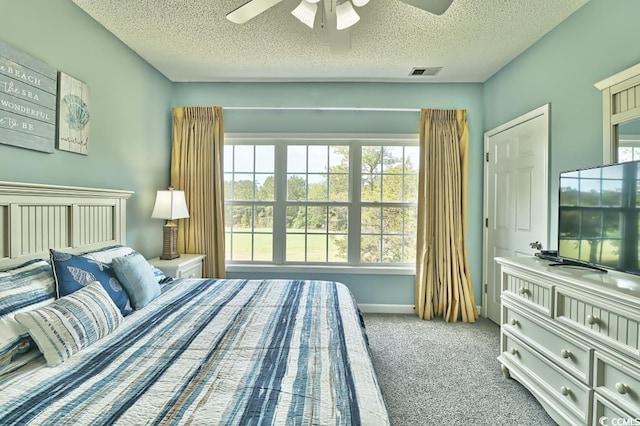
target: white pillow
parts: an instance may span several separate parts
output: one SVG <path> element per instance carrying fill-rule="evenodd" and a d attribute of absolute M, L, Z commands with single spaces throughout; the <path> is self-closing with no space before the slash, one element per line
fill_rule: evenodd
<path fill-rule="evenodd" d="M 32 311 L 17 313 L 15 317 L 16 321 L 26 327 L 29 333 L 43 354 L 48 365 L 55 366 L 116 330 L 123 323 L 123 316 L 100 282 L 96 281 L 69 295 L 63 297 L 49 305 Z"/>

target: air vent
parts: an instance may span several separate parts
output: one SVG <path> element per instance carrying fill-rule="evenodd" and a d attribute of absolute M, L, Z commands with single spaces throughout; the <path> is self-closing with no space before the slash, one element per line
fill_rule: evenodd
<path fill-rule="evenodd" d="M 442 67 L 416 67 L 411 70 L 409 76 L 434 76 L 436 75 L 441 71 Z"/>

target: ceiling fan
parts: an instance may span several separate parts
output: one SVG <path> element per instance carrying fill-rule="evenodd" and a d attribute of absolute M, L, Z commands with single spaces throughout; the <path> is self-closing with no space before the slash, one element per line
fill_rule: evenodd
<path fill-rule="evenodd" d="M 367 4 L 370 0 L 301 0 L 300 4 L 291 13 L 303 23 L 311 28 L 314 27 L 319 1 L 323 4 L 321 15 L 323 27 L 328 29 L 330 47 L 332 52 L 344 52 L 350 50 L 351 42 L 349 28 L 360 19 L 353 6 L 361 7 Z M 226 15 L 227 19 L 237 24 L 243 24 L 284 0 L 250 0 Z M 433 14 L 442 15 L 449 7 L 454 0 L 398 0 Z"/>

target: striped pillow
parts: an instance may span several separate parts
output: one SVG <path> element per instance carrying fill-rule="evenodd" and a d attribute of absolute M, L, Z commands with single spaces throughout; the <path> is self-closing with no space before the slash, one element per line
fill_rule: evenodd
<path fill-rule="evenodd" d="M 28 329 L 29 333 L 43 354 L 48 365 L 55 366 L 108 335 L 119 327 L 123 321 L 123 316 L 103 287 L 100 282 L 96 281 L 69 295 L 56 300 L 53 304 L 31 311 L 16 314 L 14 319 Z"/>
<path fill-rule="evenodd" d="M 41 259 L 36 259 L 20 265 L 9 270 L 0 271 L 0 377 L 4 374 L 5 370 L 18 354 L 25 353 L 36 346 L 25 328 L 13 319 L 16 313 L 35 309 L 53 303 L 55 299 L 55 282 L 51 267 L 47 262 Z"/>

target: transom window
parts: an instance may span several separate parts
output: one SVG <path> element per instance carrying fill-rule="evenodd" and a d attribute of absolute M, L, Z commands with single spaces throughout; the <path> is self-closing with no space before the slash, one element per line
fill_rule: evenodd
<path fill-rule="evenodd" d="M 392 138 L 388 140 L 346 139 L 332 137 L 325 140 L 300 138 L 279 140 L 268 139 L 250 140 L 227 138 L 224 161 L 225 184 L 226 260 L 232 263 L 369 265 L 402 265 L 415 263 L 418 168 L 419 149 L 416 138 Z"/>

